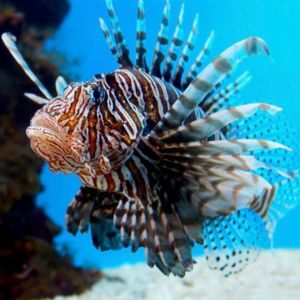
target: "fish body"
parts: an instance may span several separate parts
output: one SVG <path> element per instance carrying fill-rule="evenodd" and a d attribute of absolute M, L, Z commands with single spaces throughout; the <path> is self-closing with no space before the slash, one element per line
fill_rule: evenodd
<path fill-rule="evenodd" d="M 288 153 L 296 144 L 292 130 L 282 118 L 275 125 L 273 120 L 282 109 L 266 103 L 254 103 L 235 105 L 233 95 L 249 82 L 251 78 L 247 72 L 238 77 L 234 82 L 224 83 L 243 59 L 261 54 L 269 55 L 268 47 L 262 39 L 253 36 L 241 41 L 228 48 L 202 69 L 204 58 L 209 52 L 214 36 L 212 31 L 195 61 L 188 69 L 189 56 L 195 45 L 198 21 L 196 16 L 190 33 L 185 40 L 182 28 L 184 9 L 182 5 L 172 40 L 169 41 L 170 2 L 166 2 L 151 67 L 147 66 L 145 40 L 146 36 L 144 4 L 142 0 L 138 0 L 136 63 L 132 62 L 111 1 L 106 0 L 113 34 L 101 18 L 100 25 L 112 53 L 121 67 L 110 74 L 97 74 L 92 82 L 67 84 L 61 76 L 55 81 L 58 95 L 53 98 L 31 71 L 16 47 L 13 37 L 7 33 L 2 36 L 3 41 L 27 74 L 37 85 L 47 99 L 31 94 L 25 94 L 32 100 L 44 106 L 35 114 L 26 132 L 34 152 L 48 163 L 51 170 L 77 174 L 82 182 L 82 187 L 67 208 L 66 219 L 67 229 L 73 234 L 87 231 L 90 227 L 94 245 L 101 250 L 116 249 L 130 246 L 134 253 L 140 247 L 144 248 L 148 265 L 157 267 L 166 275 L 172 274 L 182 277 L 194 267 L 191 250 L 195 243 L 203 245 L 209 266 L 213 269 L 219 269 L 225 275 L 238 272 L 257 257 L 259 250 L 268 246 L 277 220 L 283 213 L 297 204 L 299 187 L 295 155 Z"/>
<path fill-rule="evenodd" d="M 92 82 L 70 84 L 65 90 L 63 95 L 55 98 L 45 105 L 35 114 L 28 129 L 27 134 L 31 141 L 32 147 L 37 154 L 48 162 L 52 171 L 62 171 L 66 173 L 76 173 L 83 178 L 92 174 L 107 175 L 112 170 L 117 170 L 132 154 L 141 141 L 152 129 L 169 109 L 181 93 L 178 89 L 156 77 L 148 74 L 139 68 L 121 68 L 116 71 L 106 75 L 102 74 L 99 78 Z M 40 138 L 45 139 L 49 138 L 49 143 L 39 143 Z M 89 184 L 84 180 L 88 186 L 101 188 L 96 184 Z M 49 149 L 40 149 L 45 145 Z M 45 135 L 46 131 L 50 133 Z"/>

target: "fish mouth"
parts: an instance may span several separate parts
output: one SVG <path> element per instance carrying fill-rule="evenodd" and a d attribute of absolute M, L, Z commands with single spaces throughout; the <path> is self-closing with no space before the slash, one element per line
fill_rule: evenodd
<path fill-rule="evenodd" d="M 73 171 L 74 167 L 70 165 L 70 163 L 66 157 L 66 153 L 68 150 L 68 145 L 62 131 L 62 128 L 59 127 L 55 121 L 42 115 L 37 115 L 32 118 L 30 125 L 26 130 L 26 135 L 30 140 L 30 144 L 33 151 L 42 159 L 47 163 L 52 171 L 55 172 L 71 173 Z"/>
<path fill-rule="evenodd" d="M 31 124 L 30 125 L 26 130 L 26 134 L 29 139 L 36 138 L 42 139 L 46 139 L 50 137 L 50 136 L 54 137 L 58 137 L 59 133 L 58 127 L 54 125 L 52 121 L 48 119 L 44 119 L 44 118 L 40 116 L 36 116 L 31 120 Z"/>
<path fill-rule="evenodd" d="M 57 136 L 57 132 L 54 131 L 48 128 L 39 126 L 29 126 L 26 130 L 26 134 L 29 139 L 33 139 L 36 138 L 43 139 L 44 137 L 45 141 L 49 136 Z"/>
<path fill-rule="evenodd" d="M 60 125 L 56 119 L 42 112 L 38 112 L 31 120 L 30 125 L 26 130 L 26 134 L 30 141 L 31 148 L 37 155 L 47 163 L 53 172 L 62 172 L 67 174 L 76 172 L 82 165 L 82 147 L 78 146 L 79 142 L 74 138 L 68 134 L 66 129 Z"/>

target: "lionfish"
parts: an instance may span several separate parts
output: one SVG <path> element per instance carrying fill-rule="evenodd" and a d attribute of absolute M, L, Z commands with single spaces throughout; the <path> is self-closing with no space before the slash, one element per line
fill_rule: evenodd
<path fill-rule="evenodd" d="M 190 33 L 185 37 L 183 27 L 184 6 L 182 5 L 172 38 L 169 34 L 170 2 L 166 1 L 151 66 L 147 65 L 144 0 L 138 0 L 136 47 L 135 63 L 130 56 L 111 0 L 105 0 L 112 26 L 110 31 L 104 20 L 100 18 L 100 26 L 111 51 L 120 67 L 110 74 L 97 74 L 93 81 L 67 84 L 61 75 L 56 81 L 57 95 L 54 99 L 30 69 L 17 48 L 15 37 L 9 33 L 2 34 L 3 42 L 16 60 L 41 91 L 45 98 L 30 93 L 24 95 L 43 106 L 35 114 L 26 132 L 34 152 L 49 164 L 50 169 L 55 172 L 75 173 L 79 176 L 82 186 L 67 208 L 66 223 L 68 231 L 75 235 L 78 231 L 85 232 L 90 228 L 93 244 L 101 250 L 116 249 L 130 246 L 133 252 L 143 246 L 148 266 L 155 266 L 166 275 L 172 274 L 182 277 L 193 268 L 192 248 L 196 244 L 202 244 L 209 268 L 220 270 L 226 276 L 240 271 L 258 256 L 259 252 L 270 244 L 275 225 L 285 212 L 295 206 L 298 200 L 299 182 L 295 169 L 297 156 L 289 151 L 296 145 L 296 133 L 281 114 L 274 116 L 282 109 L 268 103 L 253 103 L 233 105 L 237 98 L 233 96 L 252 79 L 247 71 L 233 81 L 231 74 L 243 59 L 261 54 L 270 55 L 266 43 L 258 37 L 251 37 L 238 42 L 224 51 L 204 68 L 203 61 L 209 53 L 214 39 L 214 31 L 210 34 L 193 64 L 188 65 L 198 31 L 198 14 L 194 19 Z"/>

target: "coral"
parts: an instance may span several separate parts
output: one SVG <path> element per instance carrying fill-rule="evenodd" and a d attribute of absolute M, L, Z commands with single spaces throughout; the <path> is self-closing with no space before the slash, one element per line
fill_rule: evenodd
<path fill-rule="evenodd" d="M 42 209 L 37 207 L 35 197 L 43 188 L 40 183 L 39 177 L 42 166 L 42 161 L 36 157 L 30 148 L 25 132 L 31 118 L 38 107 L 24 98 L 23 92 L 38 92 L 30 80 L 26 77 L 0 42 L 0 57 L 1 61 L 0 76 L 1 87 L 0 92 L 0 246 L 0 299 L 31 299 L 80 293 L 90 286 L 101 277 L 101 273 L 97 271 L 80 269 L 73 266 L 71 256 L 58 253 L 54 245 L 54 237 L 61 231 L 49 218 Z M 54 90 L 54 82 L 59 73 L 58 67 L 49 60 L 50 55 L 43 53 L 43 45 L 46 38 L 50 36 L 63 19 L 69 7 L 67 0 L 43 1 L 5 0 L 0 2 L 0 33 L 9 31 L 18 37 L 22 53 L 50 91 Z M 55 58 L 59 61 L 58 57 L 53 54 Z"/>

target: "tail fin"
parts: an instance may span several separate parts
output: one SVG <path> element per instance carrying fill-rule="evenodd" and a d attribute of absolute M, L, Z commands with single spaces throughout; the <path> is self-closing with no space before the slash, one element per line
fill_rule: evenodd
<path fill-rule="evenodd" d="M 274 168 L 279 167 L 288 170 L 292 170 L 299 167 L 300 159 L 300 138 L 299 129 L 295 125 L 292 119 L 283 112 L 275 116 L 270 117 L 266 114 L 262 114 L 258 112 L 252 116 L 237 123 L 237 122 L 230 124 L 224 132 L 226 138 L 239 138 L 243 137 L 248 138 L 261 138 L 263 139 L 267 137 L 280 143 L 285 145 L 294 150 L 286 155 L 286 152 L 280 149 L 274 149 L 268 152 L 249 153 L 258 157 L 260 161 Z M 300 203 L 300 195 L 299 190 L 300 186 L 299 175 L 292 179 L 282 179 L 280 174 L 261 169 L 255 172 L 265 178 L 271 183 L 276 191 L 267 216 L 268 227 L 275 229 L 277 222 L 292 209 Z"/>
<path fill-rule="evenodd" d="M 219 270 L 226 276 L 239 272 L 244 269 L 247 265 L 253 261 L 255 261 L 261 250 L 269 246 L 268 234 L 265 228 L 265 225 L 259 215 L 248 209 L 243 209 L 227 216 L 220 216 L 205 220 L 203 227 L 204 243 L 204 250 L 209 267 L 213 269 Z"/>
<path fill-rule="evenodd" d="M 274 184 L 274 188 L 276 189 L 276 194 L 270 206 L 269 211 L 266 217 L 266 225 L 269 232 L 270 239 L 272 238 L 276 227 L 279 220 L 285 216 L 288 212 L 292 210 L 299 205 L 300 201 L 300 179 L 299 174 L 296 178 L 283 180 L 278 183 Z"/>

